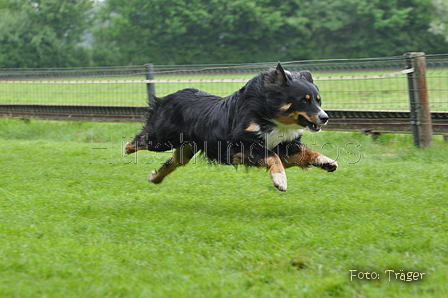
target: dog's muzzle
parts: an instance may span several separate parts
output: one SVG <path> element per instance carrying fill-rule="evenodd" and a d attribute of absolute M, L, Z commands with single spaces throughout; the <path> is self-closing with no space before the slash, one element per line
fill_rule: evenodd
<path fill-rule="evenodd" d="M 322 128 L 322 126 L 327 124 L 329 119 L 328 115 L 322 110 L 316 115 L 315 115 L 309 119 L 306 119 L 304 116 L 301 120 L 301 122 L 304 122 L 304 126 L 310 130 L 311 131 L 315 132 L 319 132 Z"/>

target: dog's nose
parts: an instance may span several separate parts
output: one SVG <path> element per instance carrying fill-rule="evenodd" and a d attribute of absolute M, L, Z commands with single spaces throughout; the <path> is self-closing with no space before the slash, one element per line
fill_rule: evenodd
<path fill-rule="evenodd" d="M 328 122 L 329 118 L 327 114 L 325 113 L 323 113 L 319 115 L 319 118 L 322 124 L 326 124 Z"/>
<path fill-rule="evenodd" d="M 321 116 L 320 119 L 321 122 L 324 123 L 328 122 L 329 118 L 328 116 Z"/>

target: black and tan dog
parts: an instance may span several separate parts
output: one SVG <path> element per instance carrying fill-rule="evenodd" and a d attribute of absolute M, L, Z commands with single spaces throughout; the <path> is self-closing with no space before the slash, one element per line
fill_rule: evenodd
<path fill-rule="evenodd" d="M 300 140 L 304 128 L 317 132 L 328 122 L 328 116 L 321 107 L 321 97 L 309 71 L 303 71 L 299 73 L 292 73 L 285 71 L 279 62 L 276 69 L 261 74 L 248 81 L 245 86 L 228 97 L 222 98 L 194 89 L 185 89 L 161 98 L 154 98 L 149 107 L 146 124 L 132 142 L 128 142 L 125 149 L 127 154 L 141 150 L 160 151 L 175 150 L 173 155 L 157 172 L 153 172 L 148 176 L 149 181 L 158 184 L 179 166 L 186 165 L 197 152 L 201 152 L 209 159 L 217 163 L 237 165 L 241 164 L 269 169 L 272 182 L 278 190 L 287 191 L 287 181 L 285 169 L 294 166 L 305 168 L 315 166 L 332 173 L 338 168 L 337 162 L 303 145 Z"/>

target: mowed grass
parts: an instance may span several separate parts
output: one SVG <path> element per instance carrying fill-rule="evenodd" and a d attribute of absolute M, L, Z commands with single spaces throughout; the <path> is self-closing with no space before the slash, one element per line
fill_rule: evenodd
<path fill-rule="evenodd" d="M 0 297 L 382 297 L 446 297 L 448 293 L 448 240 L 447 203 L 448 175 L 447 166 L 448 146 L 439 135 L 434 138 L 433 148 L 415 149 L 410 135 L 381 135 L 377 141 L 358 133 L 337 132 L 305 133 L 304 140 L 308 145 L 338 160 L 340 167 L 334 174 L 315 169 L 305 171 L 293 168 L 287 170 L 289 187 L 286 193 L 275 190 L 264 170 L 210 165 L 198 158 L 189 165 L 177 170 L 160 185 L 150 185 L 145 176 L 169 157 L 169 153 L 122 156 L 122 145 L 140 129 L 141 124 L 32 121 L 0 118 L 0 158 Z M 386 271 L 425 273 L 420 281 L 402 281 L 392 274 L 390 281 Z M 352 278 L 349 270 L 377 273 L 380 279 L 371 280 Z"/>
<path fill-rule="evenodd" d="M 105 105 L 145 105 L 147 97 L 147 88 L 146 83 L 111 83 L 103 84 L 83 83 L 87 81 L 135 80 L 144 80 L 144 76 L 118 77 L 109 77 L 66 78 L 53 79 L 55 81 L 69 81 L 78 82 L 74 84 L 56 84 L 22 83 L 18 84 L 0 83 L 0 104 L 40 104 Z M 386 75 L 396 72 L 396 70 L 387 70 L 377 71 L 362 70 L 358 71 L 326 72 L 312 72 L 323 98 L 323 108 L 328 109 L 382 110 L 409 110 L 409 96 L 407 76 L 403 75 L 378 79 L 348 79 L 364 77 L 371 75 Z M 216 80 L 229 79 L 248 80 L 258 74 L 240 73 L 225 73 L 219 74 L 164 75 L 154 78 L 165 82 L 155 83 L 156 96 L 162 97 L 185 88 L 196 88 L 223 97 L 227 96 L 243 87 L 245 83 L 239 82 L 196 82 L 200 80 Z M 430 109 L 434 111 L 448 111 L 447 93 L 448 77 L 448 69 L 428 69 L 426 76 L 429 95 Z M 329 78 L 340 79 L 342 76 L 344 80 L 329 80 Z M 45 81 L 48 79 L 41 79 L 34 82 Z M 190 80 L 193 82 L 184 82 Z"/>

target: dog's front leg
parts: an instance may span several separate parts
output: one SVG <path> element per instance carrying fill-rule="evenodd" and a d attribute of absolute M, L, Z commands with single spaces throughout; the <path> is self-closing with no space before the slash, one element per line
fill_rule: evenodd
<path fill-rule="evenodd" d="M 247 146 L 246 149 L 240 152 L 233 155 L 233 164 L 244 164 L 259 167 L 263 167 L 269 170 L 272 182 L 277 189 L 281 191 L 287 191 L 287 179 L 285 170 L 281 161 L 278 155 L 271 151 L 264 148 L 259 145 L 252 144 L 251 146 Z"/>
<path fill-rule="evenodd" d="M 337 162 L 314 150 L 310 149 L 298 141 L 294 141 L 289 143 L 283 143 L 277 146 L 275 151 L 277 152 L 285 168 L 296 166 L 303 168 L 307 168 L 313 166 L 320 168 L 329 172 L 334 172 L 338 167 Z"/>

